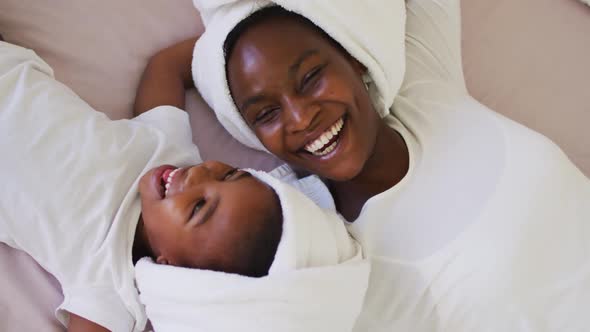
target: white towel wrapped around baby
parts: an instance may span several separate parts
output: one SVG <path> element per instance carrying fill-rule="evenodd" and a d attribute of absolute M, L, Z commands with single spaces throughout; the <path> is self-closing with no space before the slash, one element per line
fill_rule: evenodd
<path fill-rule="evenodd" d="M 142 301 L 156 332 L 204 331 L 209 332 L 221 331 L 296 332 L 305 331 L 338 332 L 351 331 L 360 312 L 367 286 L 370 267 L 367 261 L 363 260 L 360 245 L 350 237 L 338 215 L 331 210 L 321 208 L 295 188 L 280 182 L 268 174 L 254 171 L 249 172 L 273 187 L 280 200 L 283 213 L 283 228 L 281 240 L 268 276 L 260 278 L 253 278 L 227 273 L 160 265 L 145 257 L 136 264 L 136 278 Z"/>

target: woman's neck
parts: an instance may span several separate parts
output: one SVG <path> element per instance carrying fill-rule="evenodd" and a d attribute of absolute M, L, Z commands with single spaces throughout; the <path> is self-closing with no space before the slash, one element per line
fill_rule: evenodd
<path fill-rule="evenodd" d="M 409 168 L 409 153 L 405 142 L 399 133 L 389 126 L 383 121 L 381 121 L 374 148 L 360 173 L 351 180 L 340 182 L 331 182 L 330 187 L 335 200 L 337 209 L 347 220 L 352 221 L 356 219 L 360 213 L 362 207 L 368 199 L 376 195 L 389 189 L 401 181 L 407 173 Z"/>

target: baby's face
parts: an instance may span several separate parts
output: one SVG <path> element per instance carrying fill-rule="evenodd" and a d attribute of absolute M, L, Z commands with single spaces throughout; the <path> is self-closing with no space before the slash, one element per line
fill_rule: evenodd
<path fill-rule="evenodd" d="M 247 238 L 255 237 L 259 231 L 265 216 L 280 209 L 280 205 L 272 189 L 246 172 L 222 163 L 209 161 L 192 167 L 181 168 L 165 165 L 151 170 L 141 178 L 139 186 L 141 198 L 143 227 L 150 247 L 157 258 L 158 263 L 185 267 L 224 270 L 227 265 L 232 263 L 232 258 L 238 257 L 239 244 Z"/>

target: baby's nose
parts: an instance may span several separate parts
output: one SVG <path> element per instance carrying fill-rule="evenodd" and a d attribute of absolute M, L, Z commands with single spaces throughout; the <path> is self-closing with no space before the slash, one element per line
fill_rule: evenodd
<path fill-rule="evenodd" d="M 214 178 L 210 169 L 205 163 L 201 163 L 203 164 L 196 165 L 188 169 L 187 174 L 186 180 L 186 184 L 191 185 L 195 185 L 210 181 Z"/>
<path fill-rule="evenodd" d="M 198 166 L 204 167 L 210 170 L 213 170 L 219 168 L 224 164 L 218 161 L 212 160 L 207 160 L 209 161 L 205 161 Z"/>
<path fill-rule="evenodd" d="M 223 177 L 225 173 L 234 168 L 222 162 L 209 160 L 210 161 L 203 162 L 200 166 L 206 168 L 209 173 L 210 176 L 214 178 L 219 179 Z"/>

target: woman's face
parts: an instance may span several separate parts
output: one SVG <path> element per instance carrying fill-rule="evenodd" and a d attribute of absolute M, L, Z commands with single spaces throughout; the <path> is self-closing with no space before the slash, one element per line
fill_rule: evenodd
<path fill-rule="evenodd" d="M 380 118 L 374 110 L 362 79 L 365 68 L 313 27 L 295 18 L 268 18 L 250 27 L 239 37 L 227 62 L 227 69 L 229 85 L 235 104 L 248 124 L 265 147 L 276 156 L 293 166 L 336 181 L 350 180 L 359 174 L 373 150 Z"/>

